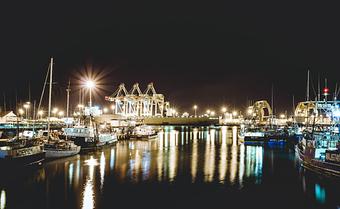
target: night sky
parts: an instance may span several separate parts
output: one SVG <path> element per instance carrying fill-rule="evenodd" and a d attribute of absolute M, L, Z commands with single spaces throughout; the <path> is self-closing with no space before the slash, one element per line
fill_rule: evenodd
<path fill-rule="evenodd" d="M 7 1 L 2 3 L 0 13 L 1 88 L 6 95 L 7 106 L 14 105 L 16 91 L 20 100 L 25 101 L 28 97 L 28 83 L 31 83 L 32 100 L 39 99 L 50 56 L 55 58 L 55 71 L 54 104 L 61 106 L 65 104 L 65 88 L 67 81 L 71 78 L 72 90 L 72 103 L 76 106 L 79 84 L 77 76 L 91 70 L 102 75 L 100 82 L 102 89 L 95 98 L 94 103 L 103 103 L 104 95 L 110 95 L 120 83 L 125 83 L 129 90 L 134 82 L 139 82 L 143 91 L 149 82 L 153 81 L 157 91 L 164 94 L 166 98 L 180 110 L 189 110 L 195 102 L 201 109 L 218 108 L 224 103 L 231 108 L 243 109 L 249 100 L 270 99 L 272 83 L 274 86 L 276 112 L 292 109 L 292 94 L 298 102 L 305 99 L 307 69 L 311 70 L 316 87 L 317 76 L 328 79 L 329 87 L 333 88 L 339 77 L 340 14 L 338 6 L 322 1 L 315 3 L 311 1 L 190 1 L 113 1 L 106 3 L 80 1 L 76 2 L 49 1 L 37 2 L 28 1 L 18 2 Z"/>

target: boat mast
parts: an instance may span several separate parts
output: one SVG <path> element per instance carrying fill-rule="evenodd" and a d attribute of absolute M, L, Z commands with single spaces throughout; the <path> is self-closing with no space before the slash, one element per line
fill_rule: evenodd
<path fill-rule="evenodd" d="M 69 115 L 69 106 L 70 92 L 71 91 L 70 86 L 70 80 L 69 80 L 67 89 L 66 90 L 67 94 L 67 98 L 66 111 L 66 116 L 68 119 Z"/>
<path fill-rule="evenodd" d="M 318 75 L 318 100 L 319 102 L 321 98 L 320 87 L 320 75 Z"/>
<path fill-rule="evenodd" d="M 309 86 L 310 76 L 310 72 L 308 68 L 307 77 L 307 88 L 306 97 L 306 101 L 309 101 L 310 97 L 309 99 Z"/>
<path fill-rule="evenodd" d="M 51 108 L 51 98 L 52 88 L 53 76 L 52 78 L 53 74 L 53 57 L 51 57 L 50 66 L 50 72 L 49 87 L 49 97 L 48 112 L 48 139 L 50 139 L 50 124 Z"/>

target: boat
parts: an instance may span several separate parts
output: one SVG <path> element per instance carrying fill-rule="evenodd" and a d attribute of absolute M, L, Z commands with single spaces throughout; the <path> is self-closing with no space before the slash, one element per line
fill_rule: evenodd
<path fill-rule="evenodd" d="M 130 134 L 130 139 L 144 140 L 153 139 L 157 138 L 158 137 L 158 133 L 157 132 L 153 127 L 145 125 L 140 125 L 142 126 L 136 126 L 132 131 L 131 136 Z"/>
<path fill-rule="evenodd" d="M 75 155 L 79 153 L 81 148 L 79 145 L 75 145 L 73 141 L 69 140 L 60 140 L 59 138 L 59 134 L 57 133 L 51 133 L 50 128 L 51 103 L 51 97 L 53 78 L 53 58 L 51 58 L 50 66 L 49 67 L 45 81 L 44 87 L 46 84 L 47 78 L 49 73 L 50 84 L 49 82 L 49 97 L 48 118 L 48 130 L 46 131 L 41 131 L 37 134 L 39 139 L 43 139 L 43 148 L 46 153 L 46 158 L 58 158 L 67 157 Z"/>
<path fill-rule="evenodd" d="M 66 137 L 74 142 L 76 145 L 81 146 L 81 150 L 94 150 L 102 147 L 106 145 L 111 145 L 117 142 L 117 134 L 108 130 L 100 129 L 99 131 L 97 127 L 92 126 L 88 126 L 80 125 L 81 126 L 77 126 L 65 128 L 63 130 Z"/>
<path fill-rule="evenodd" d="M 2 140 L 1 139 L 0 150 L 0 165 L 6 167 L 15 167 L 35 165 L 41 165 L 45 158 L 45 153 L 41 145 L 34 143 L 33 140 L 22 140 L 15 138 L 14 139 Z"/>
<path fill-rule="evenodd" d="M 340 147 L 339 134 L 332 133 L 331 131 L 326 131 L 322 132 L 306 133 L 301 141 L 297 144 L 295 148 L 297 157 L 300 161 L 302 166 L 307 169 L 320 174 L 336 177 L 340 178 Z"/>
<path fill-rule="evenodd" d="M 287 131 L 284 127 L 276 127 L 270 126 L 272 127 L 264 126 L 258 126 L 260 125 L 254 126 L 246 127 L 242 125 L 239 132 L 238 137 L 243 140 L 245 144 L 254 144 L 275 143 L 279 143 L 281 144 L 286 142 L 289 138 Z"/>
<path fill-rule="evenodd" d="M 76 155 L 80 152 L 81 148 L 80 146 L 74 144 L 74 142 L 69 140 L 51 140 L 44 144 L 44 150 L 46 153 L 46 158 L 60 158 L 72 156 Z"/>

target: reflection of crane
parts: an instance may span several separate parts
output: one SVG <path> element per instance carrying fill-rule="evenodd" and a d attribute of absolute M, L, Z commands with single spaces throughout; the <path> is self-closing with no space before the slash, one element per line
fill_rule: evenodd
<path fill-rule="evenodd" d="M 164 97 L 163 94 L 157 94 L 155 89 L 153 83 L 149 83 L 144 93 L 140 89 L 138 83 L 135 83 L 130 91 L 127 91 L 124 84 L 120 84 L 117 90 L 110 96 L 106 97 L 106 100 L 114 103 L 114 113 L 129 117 L 141 117 L 160 116 L 164 116 L 165 111 L 169 110 L 169 103 L 164 101 Z"/>
<path fill-rule="evenodd" d="M 252 117 L 252 119 L 257 120 L 260 122 L 265 122 L 268 118 L 272 117 L 273 114 L 272 109 L 269 104 L 266 100 L 262 100 L 260 101 L 256 101 L 253 105 L 248 108 L 248 112 Z"/>

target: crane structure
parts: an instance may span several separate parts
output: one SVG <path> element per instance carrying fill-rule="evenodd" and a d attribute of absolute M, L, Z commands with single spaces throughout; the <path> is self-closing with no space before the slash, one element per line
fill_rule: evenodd
<path fill-rule="evenodd" d="M 120 115 L 127 117 L 141 118 L 148 117 L 162 117 L 169 114 L 170 106 L 169 102 L 166 102 L 163 94 L 158 94 L 155 89 L 153 83 L 149 83 L 145 91 L 143 93 L 141 90 L 138 83 L 134 84 L 130 91 L 127 90 L 124 83 L 122 83 L 111 96 L 106 96 L 105 100 L 113 102 L 112 108 L 115 114 Z"/>
<path fill-rule="evenodd" d="M 260 101 L 256 101 L 252 106 L 248 107 L 248 113 L 250 116 L 252 118 L 259 121 L 260 122 L 264 122 L 269 119 L 269 118 L 273 116 L 272 108 L 271 108 L 269 104 L 266 100 L 262 100 Z"/>

